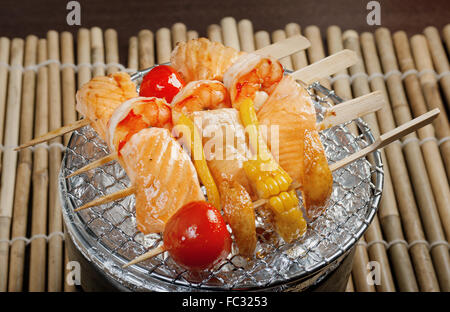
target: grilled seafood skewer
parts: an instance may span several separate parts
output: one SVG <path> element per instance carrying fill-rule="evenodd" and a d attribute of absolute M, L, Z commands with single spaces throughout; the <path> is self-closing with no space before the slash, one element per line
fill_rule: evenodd
<path fill-rule="evenodd" d="M 90 94 L 96 94 L 102 103 L 97 103 L 97 100 L 93 101 L 97 104 L 89 103 L 89 106 L 85 105 L 86 101 L 82 98 L 87 95 L 85 94 L 79 96 L 77 92 L 77 103 L 83 103 L 77 106 L 77 109 L 85 118 L 74 123 L 52 131 L 44 135 L 19 146 L 14 150 L 20 150 L 24 148 L 44 142 L 87 125 L 93 126 L 102 139 L 106 139 L 106 125 L 114 109 L 123 102 L 129 99 L 137 96 L 135 85 L 132 83 L 129 75 L 125 73 L 117 73 L 104 77 L 95 77 L 83 87 L 87 90 L 92 91 L 87 93 L 88 98 Z M 276 54 L 282 57 L 286 56 L 309 47 L 309 41 L 301 35 L 293 39 L 289 38 L 284 41 L 280 41 L 262 49 L 262 53 L 267 53 Z M 97 85 L 99 91 L 94 91 L 94 85 Z M 282 48 L 284 52 L 273 53 Z M 115 83 L 111 82 L 115 79 Z"/>

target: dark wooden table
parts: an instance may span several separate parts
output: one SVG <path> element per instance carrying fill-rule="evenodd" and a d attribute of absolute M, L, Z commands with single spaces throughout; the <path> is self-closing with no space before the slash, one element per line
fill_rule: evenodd
<path fill-rule="evenodd" d="M 99 26 L 104 29 L 112 27 L 117 30 L 119 37 L 121 63 L 126 61 L 128 38 L 144 28 L 150 29 L 154 31 L 161 27 L 168 27 L 177 22 L 184 22 L 189 29 L 196 30 L 205 37 L 207 25 L 218 23 L 224 16 L 232 16 L 239 20 L 245 18 L 251 19 L 256 31 L 262 29 L 270 31 L 283 27 L 290 22 L 296 22 L 302 26 L 315 25 L 319 26 L 324 34 L 326 27 L 334 24 L 340 26 L 342 30 L 353 29 L 359 31 L 373 31 L 377 26 L 369 26 L 365 20 L 369 12 L 366 7 L 369 0 L 220 0 L 107 0 L 78 0 L 81 6 L 81 26 L 69 26 L 66 22 L 67 11 L 66 6 L 70 0 L 36 0 L 30 1 L 0 0 L 0 36 L 15 37 L 24 37 L 30 33 L 43 38 L 48 30 L 53 29 L 60 31 L 66 30 L 75 33 L 79 27 Z M 388 27 L 391 31 L 404 30 L 410 35 L 421 32 L 427 25 L 433 25 L 440 29 L 450 21 L 450 0 L 378 0 L 381 6 L 381 26 Z"/>

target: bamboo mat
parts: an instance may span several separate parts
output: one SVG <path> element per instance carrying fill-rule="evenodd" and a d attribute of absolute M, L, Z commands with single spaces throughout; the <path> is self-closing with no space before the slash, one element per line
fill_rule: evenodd
<path fill-rule="evenodd" d="M 409 38 L 401 31 L 392 33 L 386 28 L 360 34 L 352 30 L 342 30 L 336 26 L 331 26 L 323 33 L 315 26 L 301 27 L 293 22 L 274 32 L 254 31 L 251 21 L 228 17 L 205 29 L 204 34 L 212 40 L 248 52 L 293 35 L 301 33 L 311 41 L 311 48 L 280 60 L 286 69 L 298 69 L 345 48 L 353 50 L 360 56 L 360 61 L 348 70 L 344 70 L 321 82 L 327 87 L 332 87 L 339 96 L 347 100 L 379 89 L 383 92 L 389 105 L 377 113 L 365 116 L 365 120 L 377 136 L 435 107 L 441 108 L 441 115 L 434 123 L 385 148 L 382 154 L 385 173 L 384 193 L 378 214 L 362 239 L 357 243 L 352 272 L 346 291 L 450 291 L 450 268 L 448 239 L 450 235 L 450 128 L 447 116 L 450 102 L 450 70 L 448 57 L 450 50 L 450 24 L 441 30 L 431 27 Z M 38 38 L 32 35 L 25 38 L 0 38 L 0 139 L 1 145 L 0 268 L 0 291 L 75 291 L 74 287 L 65 283 L 65 268 L 68 260 L 64 250 L 63 227 L 58 195 L 57 178 L 63 149 L 71 134 L 17 153 L 12 148 L 38 135 L 76 120 L 75 91 L 92 77 L 111 73 L 120 70 L 131 72 L 169 61 L 170 53 L 176 43 L 199 37 L 196 30 L 188 30 L 184 24 L 176 23 L 170 28 L 162 28 L 155 31 L 144 29 L 129 39 L 128 64 L 119 64 L 118 36 L 114 29 L 103 30 L 96 27 L 89 29 L 79 28 L 75 39 L 69 32 L 49 31 L 46 38 Z M 373 268 L 379 269 L 380 284 L 373 285 L 367 281 Z"/>

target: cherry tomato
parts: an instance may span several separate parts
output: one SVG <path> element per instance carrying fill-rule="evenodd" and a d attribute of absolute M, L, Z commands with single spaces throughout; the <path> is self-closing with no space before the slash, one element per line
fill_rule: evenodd
<path fill-rule="evenodd" d="M 163 98 L 170 104 L 173 98 L 181 89 L 186 84 L 181 76 L 176 70 L 169 66 L 165 65 L 159 65 L 154 68 L 147 73 L 144 77 L 140 87 L 140 96 L 149 97 L 154 97 Z"/>
<path fill-rule="evenodd" d="M 187 204 L 180 209 L 170 218 L 166 224 L 163 239 L 166 250 L 168 250 L 171 256 L 180 266 L 193 271 L 207 269 L 212 267 L 227 257 L 231 249 L 231 236 L 219 211 L 212 205 L 203 201 L 198 201 Z"/>

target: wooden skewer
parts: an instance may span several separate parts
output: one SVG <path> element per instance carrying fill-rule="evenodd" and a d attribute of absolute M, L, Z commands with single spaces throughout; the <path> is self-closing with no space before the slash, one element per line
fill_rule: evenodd
<path fill-rule="evenodd" d="M 255 51 L 255 46 L 253 30 L 253 26 L 251 21 L 247 19 L 242 19 L 244 20 L 239 21 L 238 26 L 240 44 L 242 51 L 247 52 L 251 52 Z"/>
<path fill-rule="evenodd" d="M 34 152 L 33 177 L 32 221 L 32 226 L 31 235 L 45 235 L 47 232 L 47 188 L 49 180 L 48 173 L 48 151 L 46 146 L 38 146 Z M 30 268 L 29 291 L 44 291 L 46 282 L 46 241 L 44 237 L 35 239 L 31 242 L 30 255 Z M 35 123 L 35 135 L 40 135 L 48 130 L 49 115 L 49 89 L 49 69 L 45 67 L 40 67 L 38 75 L 37 95 Z M 40 38 L 38 48 L 38 62 L 40 63 L 47 60 L 47 44 L 48 40 Z M 53 41 L 56 34 L 49 32 L 47 37 Z M 49 53 L 51 49 L 49 44 Z"/>
<path fill-rule="evenodd" d="M 63 232 L 63 225 L 59 195 L 58 180 L 60 166 L 62 158 L 60 147 L 51 144 L 48 154 L 49 169 L 48 218 L 48 233 Z M 55 63 L 50 63 L 48 69 L 49 104 L 48 111 L 49 122 L 44 133 L 50 129 L 57 129 L 61 127 L 62 119 L 61 86 L 61 75 L 59 65 Z M 48 280 L 47 286 L 49 291 L 61 291 L 62 283 L 62 273 L 63 263 L 62 259 L 63 251 L 63 242 L 61 236 L 52 236 L 48 242 L 48 266 L 47 270 Z M 60 60 L 59 45 L 59 34 L 55 31 L 50 31 L 47 35 L 47 49 L 49 59 Z M 61 138 L 55 138 L 49 142 L 61 144 Z M 45 253 L 45 248 L 40 252 Z"/>
<path fill-rule="evenodd" d="M 331 171 L 334 171 L 344 167 L 350 163 L 356 160 L 369 154 L 378 149 L 380 149 L 404 136 L 428 124 L 437 117 L 440 112 L 438 108 L 431 111 L 396 128 L 381 135 L 374 143 L 363 149 L 342 160 L 332 164 L 330 166 Z"/>
<path fill-rule="evenodd" d="M 301 80 L 308 84 L 321 79 L 323 82 L 323 77 L 327 77 L 341 70 L 354 65 L 357 61 L 357 55 L 352 51 L 345 49 L 308 66 L 296 71 L 292 75 L 294 79 Z"/>
<path fill-rule="evenodd" d="M 317 129 L 321 131 L 332 127 L 358 118 L 376 111 L 382 108 L 384 104 L 384 98 L 381 92 L 374 92 L 355 99 L 350 100 L 336 106 L 327 109 L 323 121 L 317 124 Z M 65 178 L 70 178 L 118 159 L 118 153 L 113 153 L 94 161 L 70 174 Z"/>
<path fill-rule="evenodd" d="M 116 72 L 120 70 L 119 69 L 116 65 L 112 66 L 111 64 L 119 64 L 119 52 L 118 37 L 117 32 L 113 29 L 107 29 L 105 32 L 105 45 L 106 63 L 108 66 L 106 69 L 106 74 L 108 75 Z"/>
<path fill-rule="evenodd" d="M 155 248 L 149 251 L 134 259 L 126 264 L 121 267 L 124 268 L 142 262 L 151 258 L 166 251 L 166 250 L 163 244 L 160 246 Z"/>
<path fill-rule="evenodd" d="M 450 67 L 446 52 L 443 46 L 442 41 L 440 37 L 439 32 L 435 27 L 431 26 L 425 28 L 424 33 L 427 39 L 433 62 L 438 74 L 442 74 L 450 71 Z M 450 109 L 450 75 L 447 74 L 442 76 L 439 80 L 441 86 L 445 96 L 447 105 L 447 109 Z"/>
<path fill-rule="evenodd" d="M 432 124 L 418 130 L 419 139 L 425 142 L 421 146 L 423 154 L 432 186 L 435 198 L 439 208 L 440 218 L 448 240 L 450 239 L 450 213 L 448 209 L 441 207 L 446 207 L 450 201 L 449 187 L 444 165 L 439 151 L 439 147 L 434 137 L 434 129 Z M 413 114 L 416 116 L 421 114 L 427 110 L 425 100 L 421 91 L 419 79 L 416 74 L 411 74 L 405 77 L 404 82 Z M 411 70 L 415 70 L 415 65 L 411 54 L 410 47 L 406 33 L 402 32 L 397 32 L 393 35 L 394 43 L 402 72 L 406 72 Z"/>
<path fill-rule="evenodd" d="M 111 194 L 101 197 L 74 210 L 76 212 L 89 208 L 100 205 L 120 199 L 131 195 L 135 193 L 136 191 L 136 186 L 132 186 L 127 188 Z"/>
<path fill-rule="evenodd" d="M 31 150 L 24 150 L 19 153 L 19 157 L 16 182 L 14 200 L 14 211 L 11 238 L 25 237 L 27 230 L 27 222 L 29 203 L 29 199 L 31 180 L 31 173 L 33 158 Z M 22 125 L 20 133 L 20 142 L 25 142 L 33 137 L 34 104 L 35 96 L 36 74 L 34 70 L 25 70 L 23 79 L 22 106 L 20 124 Z M 18 292 L 23 290 L 24 265 L 25 259 L 25 242 L 22 240 L 15 240 L 11 245 L 9 267 L 9 276 L 8 291 L 13 292 Z M 25 45 L 25 53 L 24 66 L 26 67 L 36 65 L 37 48 L 38 38 L 31 35 L 26 38 Z"/>
<path fill-rule="evenodd" d="M 166 63 L 170 61 L 170 53 L 172 49 L 171 44 L 171 34 L 169 29 L 167 28 L 160 28 L 156 33 L 156 48 L 157 60 L 159 64 L 161 64 Z"/>
<path fill-rule="evenodd" d="M 209 40 L 213 42 L 216 42 L 223 43 L 222 32 L 222 31 L 220 26 L 216 24 L 211 24 L 213 25 L 208 26 L 207 31 Z"/>
<path fill-rule="evenodd" d="M 1 200 L 0 211 L 0 241 L 6 240 L 0 243 L 0 291 L 6 292 L 7 286 L 9 246 L 11 219 L 13 209 L 14 189 L 16 176 L 17 152 L 7 149 L 3 155 L 3 162 L 1 176 L 1 187 L 0 196 Z M 12 66 L 9 77 L 7 95 L 8 93 L 5 126 L 5 133 L 4 146 L 16 146 L 18 142 L 19 138 L 20 104 L 21 100 L 22 76 L 22 70 L 24 47 L 24 39 L 14 38 L 11 43 L 11 53 L 10 65 Z"/>
<path fill-rule="evenodd" d="M 396 144 L 394 144 L 381 151 L 383 164 L 389 166 L 390 176 L 384 176 L 388 184 L 392 177 L 392 184 L 397 194 L 402 194 L 397 198 L 398 208 L 400 212 L 399 216 L 405 229 L 406 238 L 408 242 L 422 241 L 425 239 L 411 186 L 408 177 L 405 166 L 400 164 L 404 163 L 403 155 Z M 421 267 L 422 269 L 415 272 L 421 291 L 428 291 L 439 290 L 439 288 L 427 246 L 423 244 L 416 244 L 410 248 L 413 263 L 415 267 Z M 359 95 L 369 93 L 370 89 L 360 49 L 359 36 L 355 31 L 351 30 L 343 33 L 344 44 L 345 48 L 351 49 L 358 54 L 360 61 L 350 68 L 350 74 L 355 77 L 352 84 L 354 94 Z M 385 206 L 379 207 L 387 210 L 380 210 L 380 219 L 389 241 L 393 241 L 390 238 L 402 236 L 402 228 L 398 222 L 396 206 Z M 364 116 L 364 119 L 369 125 L 375 135 L 379 136 L 380 132 L 377 119 L 375 114 Z M 390 248 L 395 251 L 399 251 L 401 244 L 397 243 Z M 392 164 L 392 169 L 388 164 Z M 397 262 L 394 262 L 398 268 Z M 386 191 L 390 191 L 389 187 Z"/>
<path fill-rule="evenodd" d="M 363 149 L 337 162 L 330 165 L 330 170 L 334 171 L 338 170 L 359 159 L 366 156 L 374 151 L 387 145 L 397 140 L 401 137 L 431 122 L 439 114 L 439 110 L 435 109 L 385 134 L 378 138 L 374 143 Z M 100 205 L 134 194 L 136 190 L 136 186 L 132 186 L 119 191 L 99 198 L 76 209 L 74 211 L 80 211 L 91 207 Z M 258 207 L 266 203 L 267 199 L 260 199 L 254 203 L 254 208 Z M 290 189 L 296 189 L 301 186 L 298 184 L 292 184 Z"/>
<path fill-rule="evenodd" d="M 174 48 L 179 42 L 186 42 L 187 40 L 187 29 L 185 24 L 181 23 L 175 23 L 172 27 L 171 32 L 172 30 L 172 44 Z"/>
<path fill-rule="evenodd" d="M 43 142 L 48 141 L 62 135 L 72 131 L 73 131 L 88 125 L 92 122 L 88 119 L 84 118 L 77 121 L 73 123 L 59 128 L 49 132 L 40 137 L 34 139 L 28 142 L 21 145 L 14 149 L 15 151 L 23 149 L 30 146 L 38 144 Z"/>
<path fill-rule="evenodd" d="M 199 37 L 199 35 L 197 31 L 193 30 L 189 30 L 187 33 L 187 40 L 190 41 L 188 40 L 198 39 Z"/>
<path fill-rule="evenodd" d="M 349 164 L 359 158 L 366 156 L 374 151 L 379 147 L 380 148 L 398 139 L 407 133 L 409 133 L 424 125 L 429 123 L 439 114 L 439 110 L 436 109 L 408 123 L 403 125 L 394 131 L 387 133 L 376 142 L 365 149 L 359 151 L 351 156 L 346 158 L 342 161 L 342 165 L 336 166 L 332 170 L 337 170 L 342 167 Z M 165 251 L 164 246 L 159 246 L 136 258 L 123 266 L 124 268 L 137 263 L 144 261 Z M 126 189 L 104 197 L 106 200 L 106 197 L 118 199 L 116 194 L 123 192 L 128 195 L 131 195 L 135 191 L 135 187 L 131 187 Z M 256 208 L 264 205 L 269 201 L 266 199 L 261 199 L 253 202 L 253 207 Z M 290 189 L 296 189 L 300 186 L 297 184 L 293 184 Z M 362 261 L 364 264 L 368 263 L 367 255 Z M 82 207 L 80 207 L 74 211 L 79 211 Z M 100 201 L 94 201 L 98 204 Z M 356 154 L 353 158 L 352 156 Z M 331 169 L 333 165 L 330 166 Z M 357 262 L 358 257 L 356 259 Z"/>

